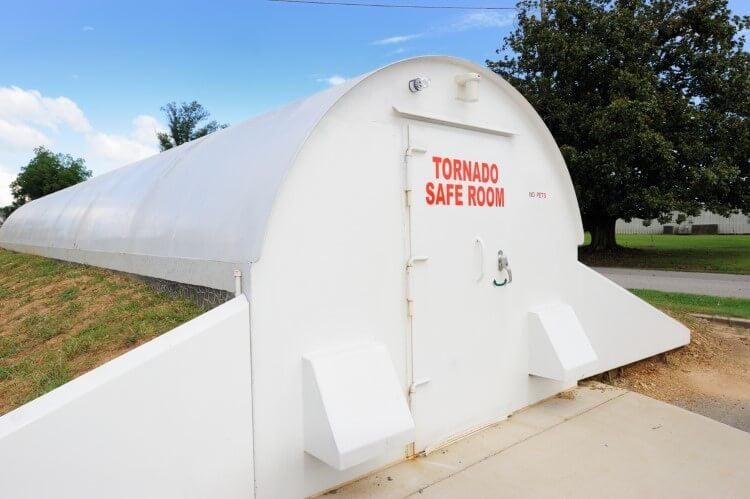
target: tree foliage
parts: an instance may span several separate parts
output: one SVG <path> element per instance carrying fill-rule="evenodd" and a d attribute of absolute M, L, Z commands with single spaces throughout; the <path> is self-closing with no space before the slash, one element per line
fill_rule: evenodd
<path fill-rule="evenodd" d="M 93 172 L 85 168 L 85 162 L 82 158 L 74 159 L 69 154 L 54 153 L 44 147 L 39 147 L 34 150 L 34 156 L 28 164 L 22 168 L 14 181 L 10 185 L 11 192 L 14 200 L 12 205 L 3 209 L 8 214 L 27 202 L 76 184 L 89 178 Z"/>
<path fill-rule="evenodd" d="M 555 137 L 569 167 L 579 201 L 585 228 L 592 232 L 592 251 L 608 249 L 615 245 L 614 226 L 616 218 L 670 219 L 672 210 L 692 216 L 704 208 L 721 214 L 750 209 L 750 121 L 750 58 L 740 32 L 750 26 L 750 17 L 732 16 L 725 0 L 546 0 L 547 12 L 544 18 L 537 17 L 538 0 L 520 1 L 516 29 L 504 40 L 499 61 L 486 61 L 492 70 L 508 79 L 532 103 Z"/>
<path fill-rule="evenodd" d="M 228 126 L 227 124 L 220 124 L 216 121 L 212 120 L 200 126 L 201 123 L 209 118 L 210 114 L 203 106 L 196 101 L 188 103 L 184 102 L 179 105 L 172 101 L 161 108 L 165 115 L 167 121 L 169 132 L 158 132 L 157 135 L 162 152 L 163 151 L 204 136 Z"/>

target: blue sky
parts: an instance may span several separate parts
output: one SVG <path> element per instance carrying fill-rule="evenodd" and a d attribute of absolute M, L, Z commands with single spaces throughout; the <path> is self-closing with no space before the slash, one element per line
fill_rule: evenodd
<path fill-rule="evenodd" d="M 371 70 L 397 60 L 422 54 L 448 54 L 481 63 L 492 57 L 513 24 L 512 11 L 386 9 L 274 3 L 262 0 L 238 1 L 132 1 L 126 2 L 72 0 L 42 1 L 6 2 L 0 17 L 0 153 L 0 207 L 11 201 L 7 185 L 30 159 L 35 145 L 45 144 L 53 150 L 83 157 L 96 175 L 158 151 L 154 132 L 164 126 L 160 107 L 170 101 L 199 100 L 219 122 L 235 123 L 326 88 L 330 84 Z M 404 3 L 512 6 L 516 0 L 479 1 L 415 0 Z M 737 14 L 750 14 L 750 0 L 734 0 L 729 3 Z"/>

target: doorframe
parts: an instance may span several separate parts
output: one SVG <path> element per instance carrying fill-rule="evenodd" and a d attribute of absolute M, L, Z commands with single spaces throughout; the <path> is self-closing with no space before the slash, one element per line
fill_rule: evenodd
<path fill-rule="evenodd" d="M 412 284 L 412 269 L 417 260 L 418 256 L 413 254 L 412 239 L 412 189 L 410 159 L 416 154 L 425 154 L 427 149 L 411 144 L 411 125 L 410 120 L 403 120 L 404 125 L 405 145 L 403 156 L 403 185 L 405 209 L 405 221 L 407 256 L 405 264 L 406 308 L 408 326 L 406 332 L 406 364 L 407 400 L 410 412 L 416 427 L 416 410 L 415 397 L 417 388 L 421 383 L 414 379 L 413 307 Z M 410 458 L 416 456 L 416 440 L 407 446 L 406 457 Z"/>
<path fill-rule="evenodd" d="M 418 423 L 417 391 L 420 386 L 427 383 L 429 379 L 415 379 L 413 300 L 414 278 L 413 270 L 415 265 L 423 264 L 429 255 L 414 255 L 413 194 L 414 158 L 427 153 L 426 144 L 413 143 L 414 130 L 425 126 L 430 129 L 430 124 L 444 130 L 457 129 L 480 132 L 480 135 L 501 137 L 512 139 L 517 136 L 517 132 L 484 125 L 477 125 L 448 119 L 406 112 L 394 106 L 394 111 L 402 118 L 403 184 L 405 211 L 406 244 L 405 283 L 406 309 L 408 324 L 406 332 L 406 373 L 408 406 L 416 427 Z M 508 418 L 510 413 L 491 417 L 446 438 L 434 442 L 417 452 L 416 447 L 416 440 L 407 446 L 406 457 L 410 458 L 419 455 L 426 455 Z"/>

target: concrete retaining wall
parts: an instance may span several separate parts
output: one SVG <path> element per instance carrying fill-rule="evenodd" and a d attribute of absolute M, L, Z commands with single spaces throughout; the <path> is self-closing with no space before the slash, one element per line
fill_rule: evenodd
<path fill-rule="evenodd" d="M 249 308 L 246 297 L 240 296 L 54 390 L 0 418 L 0 498 L 166 498 L 253 497 L 253 475 Z"/>

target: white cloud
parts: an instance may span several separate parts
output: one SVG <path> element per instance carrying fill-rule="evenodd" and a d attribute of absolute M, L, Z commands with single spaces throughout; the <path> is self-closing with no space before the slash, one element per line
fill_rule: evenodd
<path fill-rule="evenodd" d="M 0 160 L 5 164 L 21 164 L 33 155 L 33 149 L 40 146 L 51 146 L 53 142 L 51 137 L 58 138 L 62 128 L 77 134 L 91 133 L 92 127 L 79 107 L 67 97 L 44 97 L 38 90 L 27 89 L 11 86 L 9 87 L 0 87 Z M 8 185 L 16 176 L 11 170 L 0 165 L 0 207 L 10 203 L 11 197 Z"/>
<path fill-rule="evenodd" d="M 512 25 L 515 18 L 515 12 L 477 11 L 465 14 L 456 22 L 449 27 L 449 31 L 464 31 L 477 29 L 496 28 Z"/>
<path fill-rule="evenodd" d="M 36 129 L 22 123 L 12 123 L 6 120 L 0 119 L 0 147 L 8 150 L 15 151 L 31 149 L 42 145 L 47 146 L 51 144 L 51 140 L 43 133 Z"/>
<path fill-rule="evenodd" d="M 403 47 L 398 47 L 389 53 L 389 55 L 395 55 L 404 53 L 407 50 Z"/>
<path fill-rule="evenodd" d="M 16 174 L 11 173 L 8 169 L 0 165 L 0 207 L 7 206 L 11 204 L 13 199 L 10 190 L 9 186 L 12 181 L 16 179 Z"/>
<path fill-rule="evenodd" d="M 145 115 L 139 115 L 133 120 L 134 130 L 132 134 L 133 138 L 142 144 L 151 145 L 157 148 L 158 144 L 156 137 L 157 132 L 166 132 L 165 126 L 155 118 L 153 116 Z"/>
<path fill-rule="evenodd" d="M 95 175 L 160 152 L 156 133 L 166 129 L 154 116 L 140 115 L 133 119 L 131 130 L 124 134 L 108 133 L 93 129 L 83 112 L 74 101 L 65 97 L 50 98 L 43 96 L 38 90 L 27 90 L 16 87 L 0 87 L 0 164 L 0 207 L 12 202 L 8 184 L 14 180 L 16 175 L 12 170 L 2 165 L 22 164 L 33 156 L 33 149 L 41 145 L 52 146 L 54 138 L 54 152 L 69 153 L 76 157 L 83 156 Z"/>
<path fill-rule="evenodd" d="M 92 127 L 76 103 L 66 97 L 51 98 L 42 96 L 38 90 L 25 90 L 14 86 L 9 87 L 0 87 L 0 118 L 14 124 L 41 125 L 50 129 L 57 131 L 59 125 L 66 125 L 78 132 L 90 132 Z"/>
<path fill-rule="evenodd" d="M 133 121 L 133 130 L 129 135 L 111 134 L 99 132 L 90 134 L 85 138 L 88 147 L 87 158 L 99 165 L 98 173 L 136 161 L 155 154 L 159 152 L 158 143 L 155 133 L 165 130 L 164 126 L 160 124 L 156 118 L 146 115 L 139 115 Z"/>
<path fill-rule="evenodd" d="M 87 137 L 87 143 L 89 147 L 89 157 L 94 160 L 99 162 L 108 163 L 114 166 L 121 166 L 138 160 L 157 153 L 158 149 L 143 144 L 127 136 L 98 132 Z"/>
<path fill-rule="evenodd" d="M 371 45 L 390 45 L 403 43 L 420 37 L 423 35 L 421 34 L 412 34 L 408 35 L 402 35 L 394 36 L 374 41 Z"/>
<path fill-rule="evenodd" d="M 90 26 L 86 25 L 88 26 L 83 26 L 81 30 L 85 32 L 94 31 L 94 27 Z"/>
<path fill-rule="evenodd" d="M 319 82 L 324 82 L 332 86 L 340 85 L 341 84 L 348 80 L 347 79 L 341 76 L 337 75 L 332 75 L 332 76 L 324 78 L 320 78 L 316 80 Z"/>

